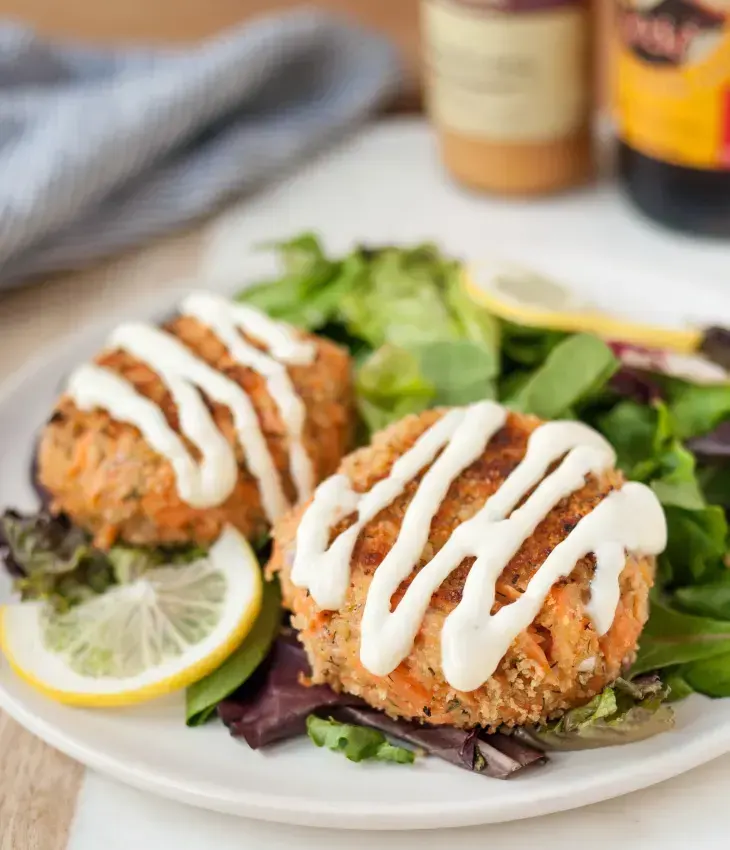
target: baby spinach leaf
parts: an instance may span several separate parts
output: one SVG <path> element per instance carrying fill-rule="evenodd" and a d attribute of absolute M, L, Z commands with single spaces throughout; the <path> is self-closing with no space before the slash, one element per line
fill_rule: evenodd
<path fill-rule="evenodd" d="M 730 651 L 726 653 L 687 664 L 682 667 L 682 675 L 687 684 L 696 691 L 711 697 L 718 698 L 730 696 Z"/>
<path fill-rule="evenodd" d="M 517 411 L 534 414 L 547 419 L 559 417 L 569 408 L 592 392 L 604 385 L 618 367 L 618 362 L 611 350 L 603 341 L 589 334 L 577 334 L 564 340 L 551 351 L 542 365 L 534 372 L 509 403 Z"/>
<path fill-rule="evenodd" d="M 493 379 L 496 375 L 498 363 L 492 353 L 479 344 L 465 340 L 436 342 L 411 349 L 418 359 L 421 371 L 427 382 L 435 388 L 436 394 L 432 402 L 436 405 L 462 405 L 494 396 L 494 388 Z"/>
<path fill-rule="evenodd" d="M 724 572 L 724 557 L 727 550 L 728 527 L 724 512 L 719 506 L 707 506 L 700 510 L 688 510 L 671 505 L 665 507 L 668 530 L 668 539 L 665 554 L 666 558 L 671 565 L 671 580 L 674 585 L 689 585 L 695 582 L 706 582 L 714 580 Z"/>
<path fill-rule="evenodd" d="M 695 470 L 695 458 L 674 436 L 674 424 L 667 407 L 660 400 L 652 406 L 640 405 L 630 400 L 618 403 L 597 421 L 599 428 L 616 449 L 618 466 L 633 480 L 651 481 L 651 486 L 663 505 L 679 507 L 688 510 L 702 510 L 705 506 L 705 501 Z"/>
<path fill-rule="evenodd" d="M 705 659 L 730 653 L 730 621 L 722 621 L 691 615 L 675 610 L 662 601 L 656 599 L 652 601 L 649 620 L 641 637 L 638 655 L 631 672 L 633 676 L 646 672 L 676 665 Z"/>
<path fill-rule="evenodd" d="M 412 764 L 416 758 L 414 752 L 406 748 L 390 744 L 384 734 L 372 728 L 343 723 L 330 719 L 324 719 L 311 714 L 307 719 L 307 732 L 311 740 L 319 747 L 325 747 L 335 752 L 341 752 L 349 760 L 355 762 L 366 760 L 384 761 L 402 764 Z"/>
<path fill-rule="evenodd" d="M 186 722 L 188 726 L 198 726 L 206 722 L 215 711 L 218 704 L 245 683 L 264 660 L 279 631 L 281 620 L 281 595 L 278 582 L 267 582 L 264 586 L 262 607 L 254 625 L 239 647 L 214 671 L 202 679 L 188 687 L 186 693 Z"/>
<path fill-rule="evenodd" d="M 654 443 L 657 426 L 657 412 L 655 408 L 630 401 L 621 401 L 599 419 L 598 424 L 600 430 L 613 446 L 617 454 L 617 465 L 628 475 L 636 477 L 632 470 L 652 457 L 654 452 Z"/>
<path fill-rule="evenodd" d="M 502 351 L 506 360 L 523 367 L 533 368 L 543 363 L 555 347 L 565 340 L 568 336 L 565 332 L 514 324 L 503 320 L 500 324 L 501 331 Z"/>
<path fill-rule="evenodd" d="M 693 455 L 675 439 L 667 450 L 661 454 L 657 462 L 658 468 L 656 476 L 651 483 L 652 488 L 664 506 L 672 506 L 690 511 L 702 511 L 705 507 L 705 501 L 695 471 L 695 460 Z"/>
<path fill-rule="evenodd" d="M 675 702 L 683 700 L 695 692 L 691 685 L 687 681 L 682 673 L 683 667 L 680 666 L 676 668 L 663 671 L 662 676 L 662 680 L 668 690 L 667 702 Z"/>
<path fill-rule="evenodd" d="M 730 506 L 730 466 L 724 464 L 715 466 L 703 466 L 698 471 L 699 482 L 706 501 L 711 504 L 721 505 L 727 510 Z"/>
<path fill-rule="evenodd" d="M 677 589 L 673 594 L 673 598 L 681 609 L 691 614 L 703 617 L 707 617 L 717 620 L 726 620 L 730 622 L 730 571 L 726 571 L 726 575 L 721 580 L 706 584 L 694 585 Z"/>
<path fill-rule="evenodd" d="M 730 418 L 730 385 L 698 385 L 677 381 L 671 383 L 670 401 L 671 411 L 676 424 L 679 436 L 684 439 L 704 434 L 710 431 L 722 421 Z"/>

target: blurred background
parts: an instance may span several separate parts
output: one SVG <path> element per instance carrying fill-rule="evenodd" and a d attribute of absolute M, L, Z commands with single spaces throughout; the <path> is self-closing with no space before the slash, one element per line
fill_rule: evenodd
<path fill-rule="evenodd" d="M 109 43 L 135 41 L 159 43 L 189 43 L 214 34 L 254 17 L 304 5 L 296 0 L 142 0 L 127 0 L 123 3 L 99 2 L 92 0 L 68 0 L 64 3 L 41 0 L 0 0 L 0 9 L 6 15 L 29 23 L 43 33 L 54 36 L 96 40 Z M 422 78 L 420 67 L 419 8 L 420 0 L 320 0 L 311 4 L 326 10 L 350 15 L 359 21 L 384 33 L 393 39 L 403 53 L 412 78 L 412 89 L 409 97 L 400 102 L 400 107 L 414 109 L 421 103 L 418 84 Z M 593 0 L 597 17 L 596 30 L 601 52 L 597 88 L 603 101 L 607 98 L 609 47 L 608 24 L 612 0 Z"/>
<path fill-rule="evenodd" d="M 730 0 L 321 0 L 307 5 L 286 0 L 130 0 L 124 2 L 0 0 L 0 173 L 0 218 L 7 223 L 0 235 L 0 291 L 42 275 L 75 270 L 201 220 L 234 199 L 271 184 L 374 116 L 422 113 L 430 123 L 443 169 L 457 186 L 493 198 L 535 198 L 596 186 L 605 162 L 616 160 L 614 185 L 645 219 L 697 237 L 730 236 Z"/>

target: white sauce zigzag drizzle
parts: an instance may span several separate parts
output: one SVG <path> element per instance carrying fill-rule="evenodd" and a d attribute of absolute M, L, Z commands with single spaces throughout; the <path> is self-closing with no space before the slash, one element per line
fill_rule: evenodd
<path fill-rule="evenodd" d="M 181 499 L 193 507 L 208 507 L 227 497 L 235 485 L 237 472 L 234 452 L 216 426 L 196 390 L 185 381 L 173 381 L 177 394 L 168 380 L 165 384 L 180 408 L 181 430 L 190 441 L 200 449 L 202 458 L 199 465 L 189 453 L 183 441 L 167 422 L 165 416 L 157 405 L 136 391 L 133 386 L 112 371 L 92 364 L 84 364 L 72 373 L 67 386 L 67 393 L 82 411 L 102 407 L 116 420 L 129 423 L 137 427 L 150 446 L 169 461 L 175 474 L 177 486 Z"/>
<path fill-rule="evenodd" d="M 168 424 L 161 410 L 112 371 L 90 364 L 78 368 L 70 378 L 67 392 L 81 409 L 104 408 L 116 419 L 134 424 L 151 446 L 172 464 L 180 498 L 195 508 L 207 508 L 224 503 L 236 485 L 238 470 L 235 453 L 215 423 L 200 392 L 229 409 L 248 467 L 258 482 L 263 507 L 271 522 L 290 507 L 275 465 L 259 423 L 255 408 L 241 386 L 197 357 L 174 336 L 144 323 L 128 323 L 113 331 L 107 347 L 123 349 L 155 371 L 177 405 L 181 432 L 201 451 L 200 464 L 191 457 L 182 440 Z M 297 338 L 292 328 L 274 321 L 255 310 L 231 303 L 211 293 L 194 293 L 183 303 L 182 312 L 199 320 L 217 334 L 235 361 L 261 374 L 284 422 L 290 450 L 290 467 L 300 501 L 310 496 L 314 481 L 312 464 L 301 441 L 306 413 L 283 364 L 311 363 L 315 354 L 314 346 Z M 270 355 L 245 342 L 238 331 L 242 330 L 269 347 Z"/>
<path fill-rule="evenodd" d="M 248 307 L 233 304 L 227 300 L 209 293 L 194 293 L 185 299 L 180 308 L 181 314 L 191 316 L 211 328 L 224 344 L 232 358 L 238 363 L 251 369 L 266 378 L 268 390 L 281 415 L 289 439 L 290 469 L 299 500 L 304 502 L 311 494 L 315 484 L 313 466 L 302 441 L 306 415 L 305 405 L 295 390 L 284 364 L 311 364 L 314 354 L 313 346 L 295 338 L 289 328 Z M 271 357 L 246 342 L 240 334 L 241 329 L 268 345 Z"/>
<path fill-rule="evenodd" d="M 570 574 L 578 560 L 592 552 L 597 564 L 587 611 L 600 635 L 610 628 L 619 598 L 618 579 L 625 563 L 626 550 L 638 554 L 659 554 L 666 544 L 666 522 L 654 493 L 642 484 L 629 483 L 608 495 L 552 552 L 536 573 L 521 598 L 491 615 L 496 583 L 504 567 L 559 501 L 584 486 L 586 475 L 612 468 L 615 458 L 612 448 L 597 432 L 580 422 L 550 422 L 532 432 L 524 459 L 474 517 L 458 526 L 441 550 L 417 573 L 394 612 L 390 610 L 392 595 L 418 562 L 428 539 L 431 521 L 454 479 L 484 451 L 485 446 L 506 420 L 506 409 L 490 401 L 449 412 L 434 424 L 394 465 L 389 476 L 365 494 L 354 493 L 346 476 L 335 476 L 321 484 L 298 529 L 292 583 L 308 589 L 319 606 L 331 610 L 343 606 L 349 585 L 350 558 L 359 532 L 377 513 L 391 503 L 423 468 L 432 463 L 407 509 L 396 543 L 375 572 L 367 594 L 361 625 L 361 661 L 374 675 L 387 676 L 410 652 L 433 593 L 465 557 L 476 556 L 465 583 L 461 602 L 446 619 L 442 634 L 442 666 L 446 680 L 457 690 L 470 691 L 480 687 L 494 672 L 513 640 L 535 619 L 555 581 Z M 330 530 L 339 519 L 357 509 L 356 523 L 327 547 Z M 562 463 L 548 475 L 549 467 L 562 457 Z M 535 488 L 523 505 L 515 507 Z"/>

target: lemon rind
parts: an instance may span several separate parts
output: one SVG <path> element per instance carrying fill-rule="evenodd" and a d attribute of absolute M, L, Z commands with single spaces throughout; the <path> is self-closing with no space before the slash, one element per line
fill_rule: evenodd
<path fill-rule="evenodd" d="M 702 332 L 697 329 L 675 329 L 639 324 L 598 312 L 585 312 L 567 313 L 547 311 L 514 304 L 497 298 L 478 284 L 466 267 L 463 277 L 465 290 L 471 299 L 497 317 L 523 325 L 573 332 L 588 332 L 605 339 L 620 341 L 648 347 L 666 349 L 681 353 L 696 353 L 702 341 Z"/>
<path fill-rule="evenodd" d="M 145 686 L 126 691 L 99 693 L 68 691 L 49 686 L 22 666 L 13 654 L 7 628 L 6 605 L 0 606 L 0 648 L 11 669 L 24 681 L 40 693 L 59 703 L 81 707 L 107 708 L 129 706 L 165 696 L 190 685 L 207 675 L 223 663 L 242 642 L 253 626 L 261 609 L 263 594 L 263 581 L 260 569 L 255 569 L 254 591 L 236 626 L 215 649 L 189 666 L 174 674 Z"/>

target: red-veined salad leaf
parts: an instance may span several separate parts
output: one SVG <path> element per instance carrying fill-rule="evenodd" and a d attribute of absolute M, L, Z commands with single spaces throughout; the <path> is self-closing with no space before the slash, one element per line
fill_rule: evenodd
<path fill-rule="evenodd" d="M 310 673 L 305 651 L 292 630 L 285 630 L 275 643 L 265 663 L 245 685 L 218 705 L 218 714 L 233 736 L 242 738 L 254 749 L 306 733 L 306 718 L 313 712 L 328 710 L 356 699 L 336 693 L 326 686 L 305 686 L 301 681 Z"/>
<path fill-rule="evenodd" d="M 397 739 L 458 766 L 491 777 L 506 778 L 523 767 L 544 762 L 542 751 L 503 734 L 490 735 L 448 726 L 429 726 L 391 718 L 354 697 L 336 693 L 326 686 L 308 686 L 303 683 L 310 671 L 305 652 L 292 630 L 285 630 L 275 644 L 267 663 L 236 693 L 219 705 L 218 713 L 234 737 L 242 737 L 254 749 L 305 734 L 308 716 L 314 714 L 348 724 L 376 729 L 393 739 Z"/>

